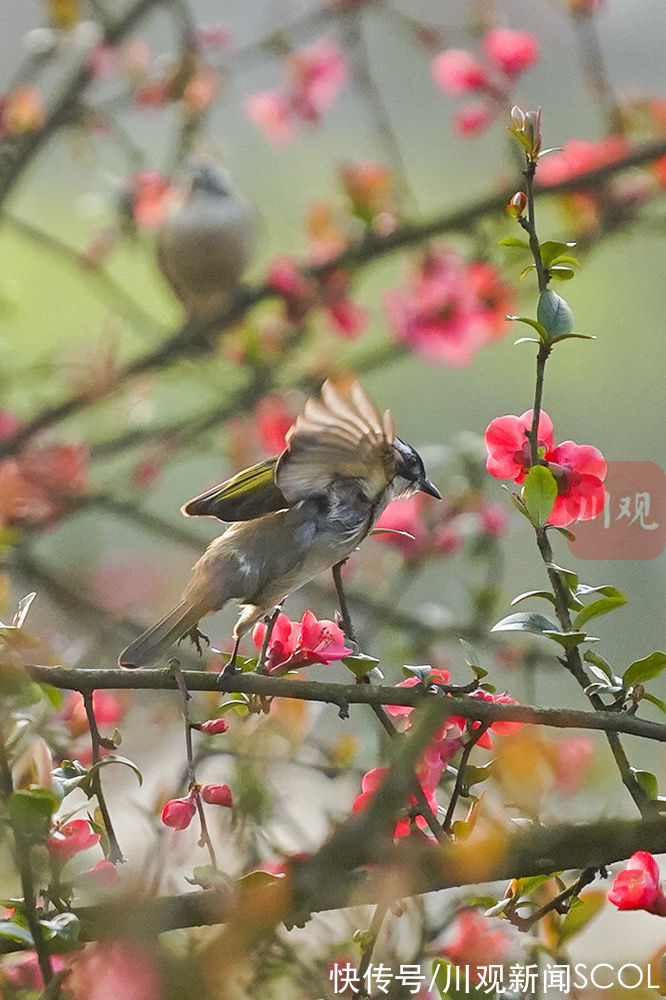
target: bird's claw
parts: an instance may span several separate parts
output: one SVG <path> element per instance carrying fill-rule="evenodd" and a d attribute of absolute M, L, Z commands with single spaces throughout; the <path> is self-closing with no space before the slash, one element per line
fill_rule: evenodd
<path fill-rule="evenodd" d="M 178 645 L 186 638 L 189 638 L 190 640 L 196 648 L 200 657 L 203 653 L 201 642 L 203 640 L 207 646 L 210 646 L 210 641 L 207 635 L 206 635 L 199 629 L 197 625 L 193 625 L 191 629 L 178 639 Z"/>

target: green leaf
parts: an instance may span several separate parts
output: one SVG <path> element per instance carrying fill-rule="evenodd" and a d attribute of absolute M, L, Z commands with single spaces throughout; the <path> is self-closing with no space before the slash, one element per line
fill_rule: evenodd
<path fill-rule="evenodd" d="M 605 596 L 598 600 L 593 602 L 582 609 L 575 617 L 573 621 L 573 629 L 580 629 L 588 620 L 608 613 L 628 603 L 628 598 L 620 591 L 616 588 L 610 587 L 604 588 Z"/>
<path fill-rule="evenodd" d="M 576 246 L 576 242 L 564 242 L 548 240 L 541 243 L 539 248 L 541 259 L 545 267 L 548 267 L 556 261 L 562 254 Z"/>
<path fill-rule="evenodd" d="M 657 677 L 666 667 L 666 654 L 662 652 L 657 651 L 644 658 L 633 662 L 625 671 L 622 676 L 623 683 L 626 688 L 630 688 L 637 684 Z"/>
<path fill-rule="evenodd" d="M 641 700 L 646 700 L 653 704 L 658 708 L 666 715 L 666 702 L 665 702 L 654 695 L 648 692 L 644 692 Z"/>
<path fill-rule="evenodd" d="M 506 320 L 514 322 L 519 322 L 527 325 L 534 329 L 538 334 L 541 341 L 546 342 L 549 340 L 549 335 L 547 330 L 543 324 L 529 317 L 518 316 L 514 315 L 507 315 Z"/>
<path fill-rule="evenodd" d="M 230 877 L 209 863 L 208 865 L 195 866 L 191 878 L 186 877 L 185 880 L 190 884 L 199 886 L 204 889 L 211 888 L 215 888 L 223 890 L 229 890 L 231 882 Z"/>
<path fill-rule="evenodd" d="M 80 787 L 88 776 L 88 770 L 81 765 L 79 761 L 63 761 L 61 767 L 54 769 L 51 773 L 52 786 L 55 793 L 62 799 L 76 788 Z"/>
<path fill-rule="evenodd" d="M 558 941 L 560 945 L 584 929 L 587 925 L 606 904 L 606 894 L 601 891 L 588 892 L 583 898 L 576 899 L 572 902 L 571 907 L 557 929 Z"/>
<path fill-rule="evenodd" d="M 501 488 L 507 492 L 513 506 L 531 523 L 530 518 L 524 503 L 520 495 L 510 490 L 506 484 L 502 484 Z"/>
<path fill-rule="evenodd" d="M 539 344 L 542 342 L 538 338 L 528 337 L 518 338 L 514 343 L 513 346 L 517 346 L 523 343 L 534 343 Z"/>
<path fill-rule="evenodd" d="M 121 764 L 131 769 L 135 774 L 141 787 L 143 781 L 143 777 L 142 773 L 136 764 L 129 759 L 123 756 L 115 754 L 110 754 L 103 757 L 92 765 L 88 772 L 89 779 L 95 775 L 103 767 L 112 764 Z"/>
<path fill-rule="evenodd" d="M 528 895 L 533 892 L 538 888 L 557 877 L 559 873 L 543 874 L 521 878 L 514 880 L 514 891 L 516 896 L 520 897 Z"/>
<path fill-rule="evenodd" d="M 40 842 L 45 840 L 49 834 L 51 817 L 59 805 L 59 798 L 51 790 L 43 788 L 13 791 L 8 800 L 9 817 L 17 835 L 32 841 Z"/>
<path fill-rule="evenodd" d="M 556 531 L 559 533 L 569 541 L 575 542 L 576 538 L 573 532 L 566 528 L 562 526 L 548 525 L 546 530 L 552 531 Z"/>
<path fill-rule="evenodd" d="M 527 241 L 516 237 L 506 237 L 498 241 L 498 246 L 513 247 L 527 249 L 529 249 L 529 245 Z"/>
<path fill-rule="evenodd" d="M 658 786 L 658 781 L 655 775 L 648 771 L 631 768 L 631 772 L 639 785 L 649 800 L 654 801 L 658 798 L 659 791 Z"/>
<path fill-rule="evenodd" d="M 570 280 L 576 275 L 573 269 L 567 266 L 561 265 L 555 265 L 549 268 L 549 274 L 552 279 L 561 281 Z"/>
<path fill-rule="evenodd" d="M 554 570 L 562 576 L 570 590 L 575 594 L 579 584 L 579 576 L 573 571 L 560 566 L 554 563 L 548 564 L 548 569 Z"/>
<path fill-rule="evenodd" d="M 537 528 L 543 527 L 548 521 L 552 514 L 558 491 L 557 484 L 551 470 L 539 464 L 531 468 L 523 484 L 522 495 L 532 524 Z"/>
<path fill-rule="evenodd" d="M 52 942 L 56 941 L 61 944 L 70 945 L 75 944 L 78 939 L 80 931 L 80 920 L 73 912 L 63 912 L 48 920 L 40 920 L 40 926 L 44 933 L 45 938 Z"/>
<path fill-rule="evenodd" d="M 591 636 L 581 631 L 562 632 L 557 630 L 550 632 L 544 632 L 544 635 L 552 639 L 568 650 L 583 642 L 594 642 L 599 641 L 598 637 Z"/>
<path fill-rule="evenodd" d="M 361 677 L 367 674 L 379 664 L 379 660 L 366 654 L 360 653 L 343 658 L 342 662 L 349 668 L 356 677 Z"/>
<path fill-rule="evenodd" d="M 536 270 L 536 266 L 533 264 L 527 264 L 521 271 L 519 275 L 519 279 L 523 280 L 522 279 L 532 272 Z"/>
<path fill-rule="evenodd" d="M 21 944 L 25 944 L 28 949 L 34 948 L 34 942 L 30 931 L 25 927 L 12 920 L 2 920 L 0 923 L 0 940 L 7 939 Z"/>
<path fill-rule="evenodd" d="M 593 340 L 597 339 L 595 336 L 572 333 L 553 338 L 551 342 L 553 344 L 558 343 L 562 341 L 570 339 Z"/>
<path fill-rule="evenodd" d="M 511 602 L 512 607 L 525 600 L 533 598 L 540 598 L 548 600 L 551 604 L 556 605 L 556 600 L 554 596 L 551 592 L 542 590 L 533 590 L 531 591 L 525 592 L 515 597 Z"/>
<path fill-rule="evenodd" d="M 464 783 L 468 788 L 474 785 L 484 781 L 491 777 L 496 760 L 492 760 L 483 766 L 471 765 L 467 765 L 464 774 Z"/>
<path fill-rule="evenodd" d="M 551 632 L 557 632 L 557 626 L 542 615 L 531 612 L 522 612 L 509 615 L 499 621 L 490 631 L 495 632 L 513 631 L 522 632 L 526 632 L 541 635 Z"/>
<path fill-rule="evenodd" d="M 547 332 L 547 340 L 552 342 L 552 339 L 569 333 L 573 330 L 574 322 L 573 314 L 568 304 L 565 300 L 550 289 L 547 289 L 540 294 L 537 310 L 537 319 Z"/>
<path fill-rule="evenodd" d="M 215 711 L 219 715 L 233 711 L 240 716 L 245 716 L 249 714 L 249 708 L 246 701 L 232 700 L 221 704 Z"/>

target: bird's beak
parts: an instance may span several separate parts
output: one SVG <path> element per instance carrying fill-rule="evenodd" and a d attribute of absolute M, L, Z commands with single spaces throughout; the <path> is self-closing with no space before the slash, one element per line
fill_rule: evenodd
<path fill-rule="evenodd" d="M 419 491 L 423 492 L 439 500 L 442 499 L 439 491 L 433 483 L 428 479 L 419 480 L 418 487 Z"/>

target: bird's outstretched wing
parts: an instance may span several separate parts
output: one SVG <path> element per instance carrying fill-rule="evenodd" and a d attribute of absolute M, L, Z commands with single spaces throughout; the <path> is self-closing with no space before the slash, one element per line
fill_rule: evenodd
<path fill-rule="evenodd" d="M 275 468 L 278 458 L 272 458 L 240 472 L 231 478 L 194 498 L 181 507 L 181 512 L 187 516 L 212 516 L 226 522 L 250 520 L 291 506 L 275 482 Z"/>
<path fill-rule="evenodd" d="M 275 482 L 290 505 L 308 497 L 324 494 L 332 481 L 342 479 L 357 479 L 369 499 L 374 500 L 386 487 L 395 474 L 394 428 L 390 410 L 382 417 L 359 383 L 355 381 L 344 395 L 329 380 L 322 386 L 321 399 L 309 399 L 303 411 L 287 434 L 287 448 L 278 459 L 275 474 Z"/>

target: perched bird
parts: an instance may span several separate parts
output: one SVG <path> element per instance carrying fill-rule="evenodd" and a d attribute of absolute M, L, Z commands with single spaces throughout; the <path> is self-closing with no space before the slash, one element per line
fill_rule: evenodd
<path fill-rule="evenodd" d="M 357 381 L 344 396 L 329 380 L 321 388 L 321 399 L 310 399 L 288 432 L 286 449 L 277 457 L 254 466 L 187 502 L 181 510 L 187 516 L 205 515 L 234 523 L 211 544 L 195 566 L 178 606 L 126 648 L 119 658 L 120 666 L 135 667 L 150 663 L 174 642 L 189 634 L 196 643 L 200 635 L 197 627 L 199 620 L 234 599 L 243 609 L 232 632 L 237 645 L 243 635 L 272 608 L 323 571 L 346 559 L 367 535 L 391 499 L 421 491 L 439 499 L 439 491 L 427 477 L 422 460 L 414 449 L 395 435 L 390 410 L 381 415 Z"/>
<path fill-rule="evenodd" d="M 194 166 L 190 171 L 188 192 L 184 202 L 176 213 L 167 217 L 156 234 L 157 256 L 159 267 L 184 307 L 189 317 L 196 320 L 205 320 L 213 317 L 228 307 L 253 256 L 256 239 L 253 213 L 249 204 L 237 195 L 223 176 L 212 164 L 202 163 Z"/>

